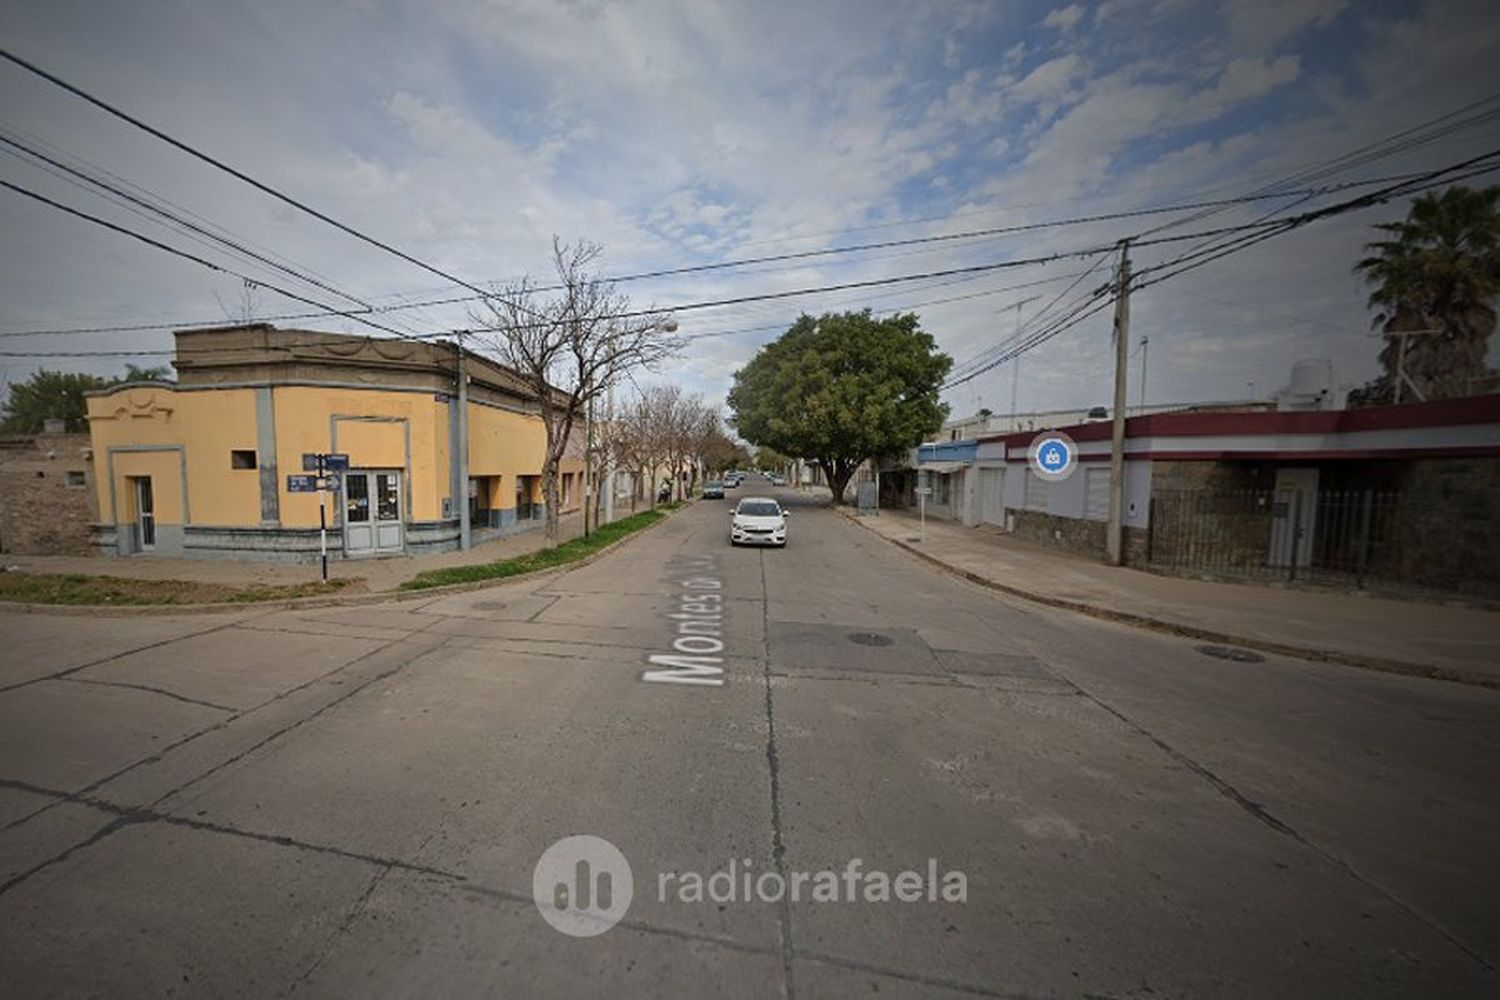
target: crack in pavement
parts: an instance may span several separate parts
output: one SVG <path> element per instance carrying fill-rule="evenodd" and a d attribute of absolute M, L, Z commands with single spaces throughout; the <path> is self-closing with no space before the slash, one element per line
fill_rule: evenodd
<path fill-rule="evenodd" d="M 209 726 L 191 733 L 135 761 L 76 790 L 80 794 L 94 791 L 142 766 L 159 762 L 172 752 L 208 734 L 222 730 L 236 722 L 313 686 L 369 658 L 407 641 L 422 631 L 418 629 L 398 639 L 390 640 L 371 650 L 347 660 L 327 671 L 285 690 L 250 708 L 220 720 Z M 13 821 L 0 828 L 1 833 L 20 826 L 56 807 L 57 802 L 53 802 Z M 312 717 L 352 696 L 381 677 L 375 677 L 363 684 L 357 686 L 327 705 Z M 223 766 L 223 763 L 183 785 L 173 789 L 151 804 L 156 804 Z M 413 656 L 408 663 L 431 651 L 427 649 Z M 292 725 L 267 738 L 273 738 L 283 732 L 296 727 Z M 243 754 L 232 759 L 239 759 Z"/>
<path fill-rule="evenodd" d="M 0 788 L 24 791 L 91 808 L 114 817 L 112 821 L 82 841 L 0 885 L 0 897 L 29 878 L 102 841 L 122 829 L 135 825 L 157 823 L 173 827 L 236 838 L 373 865 L 377 872 L 329 938 L 318 958 L 283 993 L 293 992 L 317 970 L 342 935 L 347 932 L 386 877 L 394 870 L 432 879 L 466 894 L 530 909 L 536 905 L 533 895 L 472 881 L 464 874 L 409 860 L 320 843 L 161 812 L 151 808 L 123 806 L 95 796 L 67 792 L 13 779 L 0 778 Z M 775 948 L 714 934 L 682 929 L 626 917 L 617 926 L 660 937 L 700 944 L 708 944 L 748 954 L 782 957 L 784 968 L 794 959 L 862 971 L 900 981 L 939 987 L 973 995 L 991 997 L 1020 997 L 959 981 L 932 977 L 821 953 L 798 951 L 787 938 Z M 441 829 L 434 829 L 416 850 L 417 855 Z"/>
<path fill-rule="evenodd" d="M 301 841 L 289 836 L 251 831 L 225 824 L 174 815 L 154 808 L 121 805 L 97 796 L 66 792 L 12 779 L 0 778 L 0 787 L 52 797 L 58 802 L 80 805 L 112 815 L 117 818 L 86 839 L 0 884 L 1 897 L 36 874 L 63 861 L 80 850 L 98 843 L 115 832 L 128 826 L 147 823 L 159 823 L 170 826 L 237 837 L 376 865 L 463 881 L 465 877 L 459 874 L 406 861 L 328 845 Z"/>
<path fill-rule="evenodd" d="M 976 996 L 999 998 L 1003 1000 L 1040 1000 L 1038 995 L 1002 991 L 960 981 L 890 969 L 873 964 L 817 952 L 801 952 L 797 956 L 804 960 L 846 969 L 878 975 L 924 986 L 939 988 Z"/>
<path fill-rule="evenodd" d="M 244 759 L 272 742 L 314 720 L 359 694 L 371 686 L 393 676 L 419 660 L 445 646 L 444 641 L 438 641 L 398 663 L 389 669 L 373 675 L 320 707 L 312 713 L 276 730 L 242 751 L 233 755 L 160 796 L 149 804 L 153 807 L 224 769 Z M 350 661 L 331 673 L 337 672 L 378 655 L 399 643 L 411 641 L 412 635 L 402 639 L 389 642 Z M 226 726 L 233 719 L 224 721 Z"/>
<path fill-rule="evenodd" d="M 57 682 L 129 689 L 158 694 L 185 703 L 231 713 L 238 713 L 241 709 L 204 700 L 188 697 L 166 689 L 149 685 L 118 681 L 109 681 L 87 678 L 65 677 L 59 678 Z"/>
<path fill-rule="evenodd" d="M 765 566 L 765 555 L 763 550 L 758 556 L 762 594 L 762 646 L 761 655 L 764 689 L 764 699 L 767 734 L 766 752 L 771 797 L 772 857 L 777 873 L 785 884 L 785 846 L 781 817 L 781 802 L 779 764 L 776 740 L 772 678 L 770 656 L 769 608 L 770 602 Z M 778 902 L 778 911 L 783 971 L 783 996 L 790 1000 L 796 998 L 793 974 L 793 944 L 789 901 L 783 896 Z"/>
<path fill-rule="evenodd" d="M 209 628 L 145 644 L 49 674 L 6 685 L 0 687 L 0 695 L 20 688 L 50 680 L 60 680 L 80 671 L 127 657 L 132 655 L 232 628 L 245 621 L 249 621 L 274 612 L 266 612 L 261 615 L 253 614 Z"/>
<path fill-rule="evenodd" d="M 80 794 L 94 791 L 142 766 L 159 762 L 172 752 L 204 736 L 224 729 L 236 722 L 326 680 L 371 656 L 376 655 L 400 643 L 408 641 L 418 632 L 413 632 L 399 639 L 391 640 L 368 652 L 352 658 L 325 672 L 287 689 L 252 707 L 220 720 L 211 725 L 187 734 L 141 758 L 76 790 Z M 18 827 L 55 808 L 58 803 L 53 802 L 0 827 L 1 833 Z M 347 694 L 351 695 L 363 689 L 362 685 Z"/>
<path fill-rule="evenodd" d="M 1053 667 L 1053 671 L 1091 702 L 1157 747 L 1171 759 L 1202 779 L 1219 794 L 1256 821 L 1300 845 L 1380 896 L 1416 922 L 1427 927 L 1492 975 L 1500 976 L 1500 969 L 1443 925 L 1406 902 L 1389 889 L 1362 873 L 1350 863 L 1305 836 L 1272 813 L 1268 808 L 1245 795 L 1229 781 L 1134 720 Z"/>

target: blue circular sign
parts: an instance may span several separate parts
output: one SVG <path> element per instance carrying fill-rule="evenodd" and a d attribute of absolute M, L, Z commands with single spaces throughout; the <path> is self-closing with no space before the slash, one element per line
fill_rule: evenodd
<path fill-rule="evenodd" d="M 1068 478 L 1076 468 L 1078 459 L 1077 445 L 1065 434 L 1059 431 L 1046 431 L 1035 438 L 1028 450 L 1028 461 L 1033 471 L 1044 480 L 1056 481 Z"/>

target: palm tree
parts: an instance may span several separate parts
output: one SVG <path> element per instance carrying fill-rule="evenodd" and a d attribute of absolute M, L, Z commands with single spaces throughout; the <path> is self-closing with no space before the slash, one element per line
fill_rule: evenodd
<path fill-rule="evenodd" d="M 1366 245 L 1371 254 L 1355 266 L 1374 287 L 1368 302 L 1378 312 L 1372 324 L 1389 338 L 1379 357 L 1385 373 L 1360 394 L 1366 403 L 1390 402 L 1396 379 L 1398 355 L 1405 344 L 1404 372 L 1425 399 L 1468 395 L 1475 380 L 1490 374 L 1485 362 L 1488 340 L 1496 326 L 1495 298 L 1500 292 L 1500 186 L 1475 191 L 1464 186 L 1414 199 L 1406 220 L 1376 226 L 1390 237 Z M 1404 331 L 1415 333 L 1407 337 L 1395 336 Z"/>

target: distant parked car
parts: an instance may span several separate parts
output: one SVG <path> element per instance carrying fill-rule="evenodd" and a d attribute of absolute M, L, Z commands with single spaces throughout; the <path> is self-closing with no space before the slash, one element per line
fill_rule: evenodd
<path fill-rule="evenodd" d="M 712 480 L 705 482 L 702 493 L 703 499 L 724 499 L 724 483 L 720 481 Z"/>
<path fill-rule="evenodd" d="M 787 481 L 785 477 L 778 474 L 776 474 L 771 476 L 771 482 L 773 486 L 783 487 L 787 485 Z"/>
<path fill-rule="evenodd" d="M 786 543 L 786 513 L 775 499 L 764 497 L 747 497 L 739 502 L 732 515 L 731 545 L 756 544 L 784 547 Z"/>

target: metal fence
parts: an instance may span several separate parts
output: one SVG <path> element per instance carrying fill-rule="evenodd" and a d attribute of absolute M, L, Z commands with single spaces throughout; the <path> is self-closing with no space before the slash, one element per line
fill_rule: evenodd
<path fill-rule="evenodd" d="M 1311 579 L 1352 584 L 1362 588 L 1371 580 L 1400 582 L 1403 574 L 1397 535 L 1402 523 L 1400 494 L 1380 491 L 1311 491 L 1295 490 L 1229 491 L 1185 490 L 1160 493 L 1152 498 L 1147 539 L 1147 563 L 1158 568 L 1287 580 Z"/>

